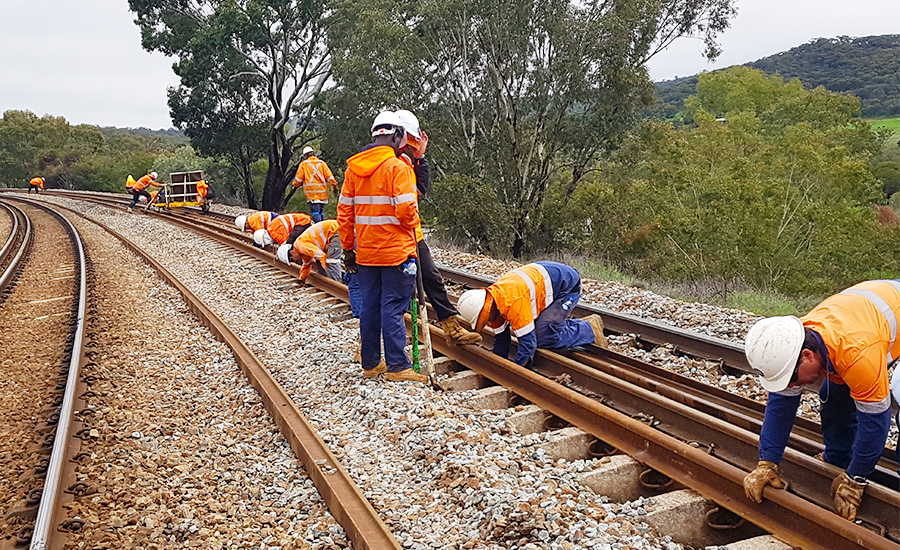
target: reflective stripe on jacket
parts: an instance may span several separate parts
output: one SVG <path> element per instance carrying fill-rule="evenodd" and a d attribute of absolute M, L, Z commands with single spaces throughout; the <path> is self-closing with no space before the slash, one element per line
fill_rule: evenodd
<path fill-rule="evenodd" d="M 820 335 L 827 349 L 836 374 L 828 374 L 833 381 L 847 384 L 859 410 L 871 414 L 882 412 L 890 406 L 890 390 L 887 365 L 900 356 L 900 341 L 898 337 L 898 313 L 900 309 L 900 280 L 879 280 L 860 283 L 826 299 L 801 319 L 804 326 L 812 329 Z"/>
<path fill-rule="evenodd" d="M 269 225 L 278 215 L 269 211 L 257 211 L 249 216 L 246 223 L 254 232 L 260 229 L 267 229 Z"/>
<path fill-rule="evenodd" d="M 417 177 L 415 173 L 415 168 L 412 162 L 406 154 L 402 154 L 398 157 L 413 170 L 414 179 L 414 183 L 416 186 L 416 200 L 418 201 L 421 195 L 419 191 L 418 186 Z M 421 242 L 424 238 L 421 225 L 421 217 L 416 225 L 415 231 L 416 243 Z"/>
<path fill-rule="evenodd" d="M 150 185 L 161 187 L 149 173 L 136 181 L 132 188 L 133 190 L 141 191 L 145 189 Z"/>
<path fill-rule="evenodd" d="M 294 227 L 299 226 L 309 225 L 312 221 L 309 215 L 301 213 L 288 213 L 276 217 L 271 221 L 266 229 L 274 241 L 280 245 L 285 243 Z"/>
<path fill-rule="evenodd" d="M 509 324 L 515 336 L 520 337 L 533 331 L 535 327 L 534 322 L 543 310 L 553 303 L 555 296 L 564 296 L 574 289 L 580 287 L 580 276 L 575 268 L 556 262 L 538 262 L 522 266 L 504 275 L 487 289 L 502 318 L 489 325 L 496 335 L 503 332 Z"/>
<path fill-rule="evenodd" d="M 293 183 L 294 187 L 303 187 L 304 193 L 308 202 L 317 203 L 327 203 L 329 183 L 336 188 L 337 184 L 331 170 L 325 162 L 313 155 L 302 161 L 298 167 Z"/>
<path fill-rule="evenodd" d="M 315 261 L 319 262 L 323 269 L 327 271 L 327 259 L 328 243 L 338 230 L 338 220 L 325 220 L 314 224 L 303 233 L 295 242 L 293 247 L 301 256 L 302 266 L 300 272 L 300 278 L 305 279 L 309 274 Z"/>
<path fill-rule="evenodd" d="M 348 166 L 338 207 L 338 217 L 340 237 L 344 250 L 356 249 L 357 264 L 369 266 L 397 266 L 416 254 L 415 228 L 419 222 L 418 209 L 413 173 L 409 165 L 397 158 L 393 149 L 387 146 L 372 146 L 348 159 Z"/>

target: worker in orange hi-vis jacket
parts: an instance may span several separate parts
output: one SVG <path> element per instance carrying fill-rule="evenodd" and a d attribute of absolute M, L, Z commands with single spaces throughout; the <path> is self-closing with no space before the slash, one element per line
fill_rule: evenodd
<path fill-rule="evenodd" d="M 365 377 L 374 377 L 384 372 L 385 380 L 427 382 L 428 377 L 413 370 L 411 361 L 404 351 L 406 332 L 403 316 L 408 307 L 416 285 L 416 244 L 415 229 L 419 222 L 414 176 L 412 168 L 397 157 L 399 149 L 405 145 L 406 135 L 402 122 L 395 113 L 386 110 L 377 116 L 372 126 L 373 143 L 349 159 L 338 207 L 339 232 L 348 270 L 358 265 L 358 278 L 362 300 L 360 319 L 361 361 Z M 383 340 L 384 362 L 380 361 Z"/>
<path fill-rule="evenodd" d="M 311 211 L 311 217 L 314 223 L 324 221 L 324 208 L 328 201 L 328 194 L 329 186 L 336 191 L 337 187 L 337 182 L 327 164 L 316 156 L 315 151 L 308 146 L 303 149 L 303 160 L 298 167 L 292 185 L 296 188 L 302 187 Z"/>
<path fill-rule="evenodd" d="M 235 218 L 235 226 L 241 231 L 248 231 L 252 234 L 261 229 L 266 229 L 271 221 L 278 217 L 278 214 L 270 211 L 257 211 L 247 215 L 240 215 Z"/>
<path fill-rule="evenodd" d="M 336 281 L 341 281 L 341 260 L 343 252 L 341 245 L 337 220 L 326 220 L 314 224 L 302 233 L 292 245 L 287 243 L 280 246 L 277 252 L 277 257 L 286 264 L 292 261 L 303 263 L 299 274 L 301 284 L 305 284 L 306 279 L 315 265 L 317 272 Z"/>
<path fill-rule="evenodd" d="M 870 474 L 874 471 L 883 451 L 891 426 L 891 386 L 887 367 L 900 356 L 900 328 L 900 280 L 874 280 L 860 283 L 826 299 L 801 318 L 790 316 L 766 318 L 759 321 L 748 331 L 745 342 L 745 353 L 763 388 L 769 392 L 759 440 L 759 462 L 755 470 L 745 477 L 744 486 L 747 497 L 760 504 L 766 485 L 778 489 L 783 488 L 778 467 L 789 439 L 804 389 L 818 391 L 825 461 L 843 470 L 833 481 L 831 492 L 836 513 L 854 522 Z M 900 398 L 900 377 L 895 391 Z"/>
<path fill-rule="evenodd" d="M 148 203 L 152 200 L 150 193 L 146 190 L 148 186 L 162 187 L 162 184 L 157 182 L 157 178 L 158 176 L 156 172 L 152 172 L 137 180 L 130 189 L 133 198 L 128 210 L 130 213 L 141 196 L 143 196 L 147 199 Z"/>
<path fill-rule="evenodd" d="M 302 213 L 288 213 L 277 216 L 269 223 L 266 229 L 261 229 L 254 232 L 254 239 L 255 243 L 263 247 L 275 244 L 282 245 L 286 243 L 291 244 L 311 225 L 311 219 L 309 215 Z"/>
<path fill-rule="evenodd" d="M 44 190 L 44 177 L 35 177 L 30 180 L 30 186 L 28 190 L 28 195 L 33 191 L 38 194 Z"/>

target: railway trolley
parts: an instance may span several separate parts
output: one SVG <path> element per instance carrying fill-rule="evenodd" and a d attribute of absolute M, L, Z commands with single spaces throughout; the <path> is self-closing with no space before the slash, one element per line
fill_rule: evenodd
<path fill-rule="evenodd" d="M 165 209 L 193 206 L 199 206 L 205 214 L 209 209 L 209 187 L 204 179 L 202 171 L 180 172 L 170 173 L 170 178 L 168 182 L 164 183 L 162 188 L 158 193 L 154 194 L 147 208 L 155 207 L 158 211 Z"/>

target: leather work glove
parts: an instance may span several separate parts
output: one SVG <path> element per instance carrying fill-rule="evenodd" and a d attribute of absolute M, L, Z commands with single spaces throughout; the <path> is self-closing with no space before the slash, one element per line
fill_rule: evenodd
<path fill-rule="evenodd" d="M 343 250 L 343 259 L 347 272 L 352 273 L 356 273 L 357 271 L 356 255 L 355 250 Z"/>
<path fill-rule="evenodd" d="M 784 485 L 778 474 L 778 465 L 772 462 L 762 460 L 758 462 L 757 467 L 744 478 L 743 484 L 747 498 L 759 504 L 762 502 L 762 493 L 765 486 L 770 485 L 776 489 L 783 489 Z"/>
<path fill-rule="evenodd" d="M 831 489 L 831 495 L 834 500 L 834 504 L 835 512 L 842 517 L 852 522 L 856 519 L 857 510 L 860 504 L 867 482 L 858 482 L 848 476 L 846 472 L 842 472 L 833 482 Z"/>

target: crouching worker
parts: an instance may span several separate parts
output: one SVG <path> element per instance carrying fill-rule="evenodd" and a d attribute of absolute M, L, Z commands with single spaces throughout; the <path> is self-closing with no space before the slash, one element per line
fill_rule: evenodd
<path fill-rule="evenodd" d="M 271 221 L 265 229 L 261 229 L 254 232 L 254 239 L 255 243 L 263 248 L 270 245 L 274 245 L 293 244 L 298 237 L 311 225 L 311 219 L 309 215 L 301 213 L 290 213 L 277 216 Z"/>
<path fill-rule="evenodd" d="M 38 194 L 44 190 L 44 177 L 35 177 L 30 180 L 30 185 L 28 191 L 28 195 L 33 191 Z"/>
<path fill-rule="evenodd" d="M 151 194 L 147 191 L 147 187 L 151 186 L 159 188 L 163 185 L 157 182 L 157 178 L 158 176 L 156 172 L 152 172 L 136 180 L 129 190 L 132 195 L 132 201 L 128 209 L 129 212 L 132 212 L 135 205 L 142 196 L 145 197 L 148 203 L 149 204 L 152 199 Z"/>
<path fill-rule="evenodd" d="M 769 485 L 777 489 L 783 488 L 778 467 L 789 439 L 804 389 L 818 391 L 825 461 L 844 470 L 834 479 L 831 489 L 835 512 L 853 522 L 867 485 L 867 477 L 874 471 L 885 446 L 891 422 L 891 404 L 888 364 L 900 356 L 900 340 L 897 336 L 900 307 L 900 280 L 878 280 L 860 283 L 826 299 L 801 318 L 790 316 L 761 319 L 748 331 L 745 343 L 745 353 L 762 386 L 769 394 L 759 440 L 759 462 L 755 470 L 746 476 L 743 482 L 746 497 L 760 504 L 764 488 Z"/>
<path fill-rule="evenodd" d="M 278 259 L 288 264 L 292 261 L 303 263 L 299 274 L 301 285 L 306 285 L 306 280 L 314 265 L 318 273 L 336 281 L 342 281 L 341 264 L 343 252 L 338 231 L 338 220 L 326 220 L 321 222 L 314 224 L 302 233 L 293 244 L 284 244 L 279 247 L 277 253 Z"/>
<path fill-rule="evenodd" d="M 603 323 L 599 315 L 592 315 L 582 320 L 569 318 L 580 298 L 581 280 L 578 271 L 571 267 L 557 262 L 543 261 L 522 266 L 504 275 L 488 288 L 465 291 L 456 304 L 460 314 L 477 332 L 489 325 L 495 334 L 493 352 L 505 358 L 510 354 L 511 333 L 518 337 L 518 350 L 514 360 L 519 365 L 529 367 L 537 348 L 557 350 L 592 344 L 607 348 L 607 341 L 603 333 Z"/>

